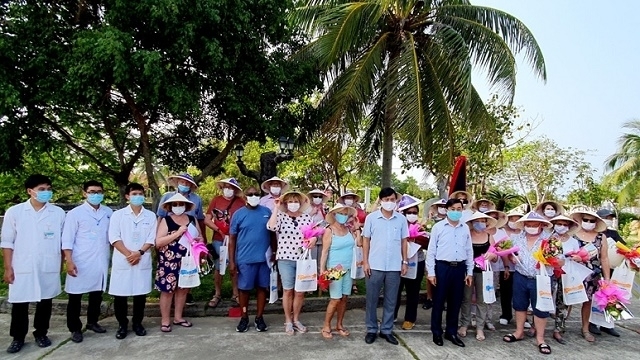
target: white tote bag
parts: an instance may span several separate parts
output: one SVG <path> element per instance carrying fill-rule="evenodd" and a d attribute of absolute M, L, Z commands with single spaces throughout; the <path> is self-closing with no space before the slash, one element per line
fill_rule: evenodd
<path fill-rule="evenodd" d="M 482 285 L 483 297 L 484 303 L 489 304 L 496 302 L 496 296 L 494 284 L 494 273 L 491 266 L 490 262 L 487 261 L 486 270 L 482 272 Z"/>
<path fill-rule="evenodd" d="M 611 277 L 611 282 L 619 287 L 623 291 L 627 294 L 629 298 L 632 296 L 632 292 L 634 280 L 635 272 L 631 270 L 626 259 L 621 265 L 616 268 Z"/>
<path fill-rule="evenodd" d="M 223 243 L 220 247 L 219 260 L 219 271 L 220 275 L 224 275 L 226 274 L 226 270 L 228 263 L 228 244 L 229 236 L 225 235 Z"/>
<path fill-rule="evenodd" d="M 562 283 L 562 291 L 564 303 L 567 305 L 574 305 L 581 304 L 589 300 L 583 282 L 586 277 L 591 274 L 592 271 L 585 266 L 567 259 L 565 264 L 563 267 L 565 274 L 561 275 Z"/>
<path fill-rule="evenodd" d="M 353 253 L 351 271 L 351 279 L 363 279 L 365 276 L 363 266 L 363 251 L 362 247 L 354 246 Z"/>
<path fill-rule="evenodd" d="M 407 250 L 408 261 L 407 271 L 403 277 L 409 279 L 416 279 L 417 275 L 418 259 L 418 251 L 420 251 L 421 246 L 413 242 L 408 242 L 407 245 L 408 249 Z"/>
<path fill-rule="evenodd" d="M 191 254 L 190 247 L 191 246 L 187 247 L 187 251 L 186 256 L 182 257 L 181 262 L 178 279 L 178 287 L 184 289 L 197 287 L 201 284 L 199 275 L 198 270 L 198 266 L 195 260 Z"/>
<path fill-rule="evenodd" d="M 270 289 L 269 298 L 269 303 L 271 304 L 275 303 L 278 299 L 278 273 L 274 265 L 271 268 L 269 291 Z"/>
<path fill-rule="evenodd" d="M 538 275 L 536 275 L 536 289 L 537 293 L 536 300 L 536 307 L 539 311 L 546 312 L 555 312 L 555 306 L 552 294 L 551 283 L 551 278 L 547 274 L 545 265 L 540 264 L 540 271 Z"/>
<path fill-rule="evenodd" d="M 604 311 L 599 310 L 599 308 L 594 304 L 592 304 L 591 309 L 590 317 L 589 318 L 589 322 L 597 326 L 600 326 L 606 328 L 610 328 L 608 329 L 614 328 L 614 321 L 608 322 L 605 316 Z"/>
<path fill-rule="evenodd" d="M 297 292 L 312 292 L 317 290 L 317 261 L 311 258 L 310 249 L 306 249 L 300 258 L 296 263 L 296 277 L 294 290 Z"/>

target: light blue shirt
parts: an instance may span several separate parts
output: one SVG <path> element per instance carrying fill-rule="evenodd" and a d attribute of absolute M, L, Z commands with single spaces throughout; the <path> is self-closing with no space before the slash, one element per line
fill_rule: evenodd
<path fill-rule="evenodd" d="M 381 210 L 377 210 L 366 217 L 363 229 L 363 236 L 370 239 L 368 262 L 371 269 L 381 271 L 401 271 L 402 263 L 402 240 L 409 237 L 407 221 L 404 215 L 394 211 L 389 219 L 384 217 Z"/>
<path fill-rule="evenodd" d="M 547 238 L 547 234 L 543 231 L 531 247 L 529 247 L 527 241 L 526 234 L 524 231 L 512 237 L 513 245 L 519 247 L 517 259 L 520 260 L 515 262 L 515 270 L 522 275 L 529 277 L 534 277 L 539 274 L 539 270 L 536 268 L 538 261 L 533 258 L 533 253 L 539 250 L 543 240 Z M 553 274 L 553 268 L 549 266 L 545 266 L 546 272 L 549 276 Z"/>
<path fill-rule="evenodd" d="M 429 276 L 435 276 L 435 265 L 436 261 L 460 262 L 465 261 L 468 275 L 473 275 L 473 270 L 474 264 L 472 242 L 469 227 L 461 221 L 456 225 L 452 225 L 447 219 L 437 223 L 433 226 L 427 252 L 427 271 Z"/>
<path fill-rule="evenodd" d="M 194 203 L 194 207 L 190 211 L 186 211 L 185 214 L 193 216 L 197 220 L 204 220 L 204 216 L 202 204 L 202 200 L 199 195 L 192 192 L 187 193 L 189 194 L 182 194 L 189 200 Z M 167 200 L 178 192 L 173 192 L 168 192 L 163 195 L 159 203 L 161 205 Z M 156 215 L 159 217 L 165 217 L 168 215 L 167 211 L 162 208 L 162 206 L 159 206 Z"/>

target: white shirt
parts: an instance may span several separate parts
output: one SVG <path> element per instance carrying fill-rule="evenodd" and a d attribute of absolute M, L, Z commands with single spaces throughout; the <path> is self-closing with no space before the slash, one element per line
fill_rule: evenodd
<path fill-rule="evenodd" d="M 72 250 L 72 259 L 77 268 L 77 276 L 73 277 L 67 274 L 65 282 L 65 291 L 70 294 L 81 294 L 96 291 L 105 291 L 106 287 L 111 245 L 108 238 L 109 222 L 114 210 L 102 204 L 97 210 L 86 202 L 68 212 L 62 235 L 62 250 Z"/>
<path fill-rule="evenodd" d="M 14 283 L 9 285 L 9 293 L 8 302 L 13 303 L 37 302 L 43 299 L 52 299 L 61 293 L 60 273 L 61 269 L 61 235 L 65 217 L 64 210 L 57 206 L 47 203 L 37 212 L 29 201 L 10 207 L 5 215 L 0 238 L 0 248 L 13 249 L 12 266 L 15 277 Z"/>
<path fill-rule="evenodd" d="M 157 221 L 154 213 L 143 208 L 136 217 L 130 205 L 114 212 L 111 218 L 109 228 L 109 242 L 113 244 L 118 241 L 122 241 L 125 247 L 132 251 L 138 251 L 145 244 L 155 245 Z M 112 258 L 112 267 L 109 285 L 109 294 L 117 296 L 131 296 L 148 294 L 151 290 L 152 282 L 152 264 L 151 251 L 147 251 L 141 258 L 139 263 L 133 266 L 128 263 L 125 256 L 114 248 Z"/>
<path fill-rule="evenodd" d="M 474 261 L 473 254 L 472 241 L 469 228 L 466 223 L 460 221 L 454 226 L 448 220 L 444 220 L 437 223 L 433 226 L 427 251 L 427 260 L 426 264 L 428 276 L 435 276 L 435 271 L 436 261 L 460 262 L 465 261 L 467 268 L 467 275 L 473 275 Z"/>

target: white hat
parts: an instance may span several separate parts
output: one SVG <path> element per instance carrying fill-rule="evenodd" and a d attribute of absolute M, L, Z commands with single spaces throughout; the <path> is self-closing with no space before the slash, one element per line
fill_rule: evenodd
<path fill-rule="evenodd" d="M 495 210 L 490 210 L 486 212 L 485 211 L 485 215 L 488 215 L 492 213 L 497 213 L 498 217 L 497 221 L 496 228 L 501 228 L 505 225 L 507 224 L 508 220 L 507 213 L 506 215 L 503 211 Z"/>
<path fill-rule="evenodd" d="M 447 200 L 443 199 L 439 199 L 431 204 L 429 208 L 430 211 L 434 213 L 438 212 L 437 211 L 437 207 L 442 206 L 446 206 Z"/>
<path fill-rule="evenodd" d="M 323 197 L 323 202 L 328 200 L 328 198 L 329 198 L 325 192 L 319 189 L 316 189 L 309 191 L 307 194 L 308 197 L 313 197 L 313 195 L 322 195 Z"/>
<path fill-rule="evenodd" d="M 267 184 L 270 182 L 280 182 L 281 184 L 281 192 L 283 193 L 287 191 L 289 187 L 288 183 L 284 180 L 276 176 L 273 177 L 265 181 L 261 184 L 261 189 L 266 193 L 270 193 L 270 190 L 268 186 L 267 188 Z"/>
<path fill-rule="evenodd" d="M 604 231 L 608 228 L 607 227 L 606 223 L 594 212 L 589 211 L 585 211 L 579 210 L 581 211 L 574 211 L 570 216 L 576 223 L 581 224 L 582 222 L 582 215 L 587 215 L 595 218 L 596 220 L 596 226 L 594 230 L 599 233 Z"/>
<path fill-rule="evenodd" d="M 544 214 L 544 208 L 548 205 L 552 205 L 556 210 L 556 215 L 562 215 L 566 212 L 565 211 L 564 207 L 559 203 L 555 201 L 549 201 L 544 201 L 537 205 L 534 211 L 541 215 L 546 217 Z"/>
<path fill-rule="evenodd" d="M 175 188 L 177 188 L 177 183 L 179 179 L 185 180 L 191 184 L 192 184 L 193 188 L 197 190 L 198 186 L 192 176 L 186 173 L 182 173 L 184 174 L 173 175 L 168 177 L 169 183 L 169 184 Z"/>
<path fill-rule="evenodd" d="M 341 195 L 338 200 L 340 203 L 344 204 L 344 198 L 348 196 L 352 196 L 355 197 L 355 203 L 359 203 L 361 198 L 360 197 L 360 196 L 355 193 L 350 191 L 347 191 Z"/>
<path fill-rule="evenodd" d="M 309 199 L 304 193 L 294 190 L 292 190 L 287 192 L 280 196 L 280 202 L 279 209 L 282 213 L 287 211 L 287 207 L 285 201 L 286 198 L 291 195 L 297 195 L 299 196 L 301 200 L 299 212 L 304 213 L 311 207 Z"/>
<path fill-rule="evenodd" d="M 485 214 L 478 211 L 475 211 L 471 216 L 471 217 L 466 220 L 466 223 L 469 223 L 479 219 L 486 219 L 487 221 L 487 229 L 491 229 L 497 225 L 497 220 Z"/>
<path fill-rule="evenodd" d="M 456 198 L 458 195 L 462 194 L 466 195 L 467 201 L 471 202 L 472 201 L 472 197 L 470 193 L 466 191 L 460 190 L 454 192 L 449 195 L 449 199 Z"/>
<path fill-rule="evenodd" d="M 235 195 L 237 195 L 243 191 L 238 182 L 235 178 L 229 178 L 227 179 L 219 180 L 216 184 L 219 189 L 222 189 L 222 185 L 225 184 L 232 185 L 235 189 Z"/>
<path fill-rule="evenodd" d="M 481 199 L 477 200 L 475 200 L 472 204 L 472 209 L 475 210 L 479 210 L 479 203 L 481 202 L 485 202 L 489 203 L 489 208 L 490 210 L 494 210 L 496 207 L 494 202 L 488 199 L 484 198 Z"/>
<path fill-rule="evenodd" d="M 330 209 L 328 213 L 326 215 L 325 220 L 329 225 L 333 224 L 336 220 L 335 219 L 335 213 L 340 210 L 345 209 L 349 210 L 348 211 L 348 216 L 355 216 L 357 215 L 357 211 L 355 208 L 338 203 L 334 206 L 334 207 Z"/>
<path fill-rule="evenodd" d="M 167 211 L 171 211 L 171 207 L 170 204 L 176 202 L 183 202 L 187 205 L 185 205 L 185 211 L 189 211 L 194 207 L 194 203 L 179 193 L 176 193 L 168 199 L 164 201 L 161 205 L 161 209 L 162 208 Z"/>
<path fill-rule="evenodd" d="M 423 203 L 423 201 L 410 195 L 406 194 L 401 196 L 401 198 L 398 203 L 398 207 L 397 211 L 400 212 L 413 207 L 416 207 Z"/>
<path fill-rule="evenodd" d="M 516 226 L 519 230 L 524 228 L 524 223 L 527 222 L 538 222 L 543 224 L 544 228 L 548 228 L 552 226 L 552 224 L 541 215 L 534 211 L 531 211 L 516 221 Z"/>
<path fill-rule="evenodd" d="M 569 236 L 571 236 L 578 232 L 580 228 L 580 225 L 573 219 L 563 215 L 559 215 L 549 220 L 553 225 L 555 225 L 554 221 L 566 221 L 570 223 L 569 229 L 567 233 L 565 233 Z"/>
<path fill-rule="evenodd" d="M 508 219 L 508 217 L 516 216 L 521 217 L 525 216 L 524 215 L 521 211 L 516 208 L 515 208 L 511 210 L 506 214 Z"/>

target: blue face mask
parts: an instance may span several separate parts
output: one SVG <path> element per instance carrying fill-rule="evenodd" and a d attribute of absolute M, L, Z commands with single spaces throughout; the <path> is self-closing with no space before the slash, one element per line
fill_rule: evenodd
<path fill-rule="evenodd" d="M 88 203 L 95 206 L 99 205 L 103 200 L 104 198 L 104 194 L 100 194 L 96 193 L 97 194 L 88 194 L 87 199 Z"/>
<path fill-rule="evenodd" d="M 145 201 L 145 196 L 143 195 L 131 195 L 129 200 L 131 205 L 138 206 L 142 205 Z"/>
<path fill-rule="evenodd" d="M 340 214 L 335 214 L 335 217 L 336 221 L 340 224 L 344 224 L 346 223 L 348 219 L 348 215 Z"/>
<path fill-rule="evenodd" d="M 36 200 L 41 203 L 46 203 L 50 201 L 52 199 L 53 193 L 51 190 L 40 190 L 42 191 L 37 191 L 36 196 Z"/>
<path fill-rule="evenodd" d="M 462 216 L 462 212 L 461 211 L 453 210 L 448 210 L 447 212 L 447 216 L 450 220 L 455 222 L 460 220 Z"/>
<path fill-rule="evenodd" d="M 476 231 L 480 232 L 486 230 L 487 226 L 487 224 L 486 223 L 478 222 L 473 222 L 473 227 Z"/>
<path fill-rule="evenodd" d="M 190 191 L 190 187 L 188 186 L 182 185 L 178 185 L 178 191 L 181 193 L 188 193 Z"/>

